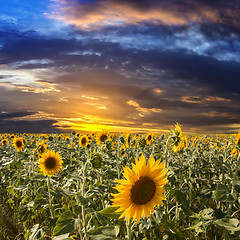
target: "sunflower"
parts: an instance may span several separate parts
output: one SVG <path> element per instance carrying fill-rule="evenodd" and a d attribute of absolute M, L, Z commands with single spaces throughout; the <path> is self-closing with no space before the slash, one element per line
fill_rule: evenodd
<path fill-rule="evenodd" d="M 17 137 L 13 139 L 13 146 L 18 150 L 16 151 L 21 151 L 23 149 L 24 145 L 23 139 L 19 137 Z"/>
<path fill-rule="evenodd" d="M 165 163 L 164 161 L 160 163 L 160 159 L 155 161 L 153 156 L 151 155 L 147 164 L 146 160 L 143 154 L 139 160 L 135 159 L 135 164 L 132 164 L 133 168 L 125 167 L 123 175 L 126 178 L 123 180 L 114 180 L 120 184 L 115 187 L 119 193 L 111 195 L 114 197 L 113 202 L 113 206 L 120 207 L 115 211 L 122 212 L 120 218 L 127 216 L 127 220 L 133 219 L 134 222 L 135 218 L 138 224 L 140 217 L 141 219 L 145 213 L 146 218 L 150 217 L 151 213 L 154 211 L 154 207 L 158 205 L 164 205 L 162 200 L 166 200 L 166 196 L 162 194 L 166 192 L 163 187 L 168 181 L 166 175 L 168 169 L 165 169 Z"/>
<path fill-rule="evenodd" d="M 147 142 L 145 138 L 140 138 L 138 142 L 139 146 L 142 148 L 144 148 L 146 146 Z"/>
<path fill-rule="evenodd" d="M 108 133 L 107 132 L 103 130 L 103 131 L 98 134 L 97 137 L 97 143 L 101 145 L 105 143 L 108 138 Z"/>
<path fill-rule="evenodd" d="M 172 150 L 174 153 L 179 152 L 181 152 L 183 150 L 184 146 L 184 142 L 182 141 L 181 141 L 177 144 L 179 145 L 174 145 Z"/>
<path fill-rule="evenodd" d="M 153 135 L 154 134 L 148 133 L 145 138 L 147 144 L 150 145 L 151 145 L 151 144 L 153 140 Z"/>
<path fill-rule="evenodd" d="M 88 136 L 84 135 L 80 138 L 79 142 L 80 144 L 80 146 L 85 147 L 86 147 L 89 141 L 89 140 Z"/>
<path fill-rule="evenodd" d="M 170 130 L 172 134 L 172 139 L 175 145 L 179 145 L 177 144 L 181 141 L 182 137 L 182 132 L 181 127 L 179 123 L 177 123 L 175 124 L 175 128 L 173 131 L 172 129 Z"/>
<path fill-rule="evenodd" d="M 240 147 L 240 132 L 239 132 L 236 137 L 236 141 L 235 142 L 238 147 Z"/>
<path fill-rule="evenodd" d="M 65 138 L 65 141 L 69 142 L 70 140 L 70 139 L 67 135 Z"/>
<path fill-rule="evenodd" d="M 45 153 L 47 150 L 47 146 L 43 140 L 38 146 L 38 152 L 41 154 Z"/>
<path fill-rule="evenodd" d="M 96 169 L 100 168 L 102 166 L 103 162 L 103 156 L 101 154 L 97 153 L 95 153 L 90 160 L 91 163 L 93 168 Z"/>
<path fill-rule="evenodd" d="M 232 148 L 231 154 L 232 154 L 236 157 L 237 157 L 239 152 L 235 147 L 233 150 Z"/>
<path fill-rule="evenodd" d="M 131 133 L 128 133 L 126 136 L 126 147 L 129 148 L 130 147 L 131 139 Z"/>
<path fill-rule="evenodd" d="M 121 157 L 124 157 L 126 154 L 126 147 L 124 146 L 123 145 L 120 151 Z"/>
<path fill-rule="evenodd" d="M 2 139 L 1 143 L 3 144 L 1 145 L 7 145 L 8 143 L 8 139 L 4 138 L 6 139 Z"/>
<path fill-rule="evenodd" d="M 53 150 L 51 151 L 49 151 L 43 154 L 41 159 L 39 160 L 38 161 L 40 170 L 42 171 L 44 175 L 52 176 L 53 175 L 61 170 L 62 166 L 62 158 L 58 152 L 57 153 Z"/>

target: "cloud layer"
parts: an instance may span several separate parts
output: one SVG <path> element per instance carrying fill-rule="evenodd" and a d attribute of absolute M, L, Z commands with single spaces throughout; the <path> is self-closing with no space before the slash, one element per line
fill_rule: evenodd
<path fill-rule="evenodd" d="M 236 132 L 239 128 L 240 112 L 239 108 L 240 96 L 240 30 L 236 16 L 239 12 L 239 4 L 232 0 L 230 5 L 223 1 L 180 1 L 110 1 L 106 0 L 96 1 L 54 0 L 48 12 L 40 17 L 48 21 L 55 21 L 62 20 L 65 25 L 56 25 L 54 31 L 43 33 L 34 27 L 28 30 L 20 27 L 23 23 L 19 21 L 9 23 L 9 19 L 0 19 L 0 114 L 1 131 L 15 132 L 48 132 L 60 130 L 98 130 L 105 128 L 114 131 L 128 131 L 132 129 L 136 131 L 150 131 L 167 130 L 175 122 L 180 122 L 186 131 L 203 132 Z"/>

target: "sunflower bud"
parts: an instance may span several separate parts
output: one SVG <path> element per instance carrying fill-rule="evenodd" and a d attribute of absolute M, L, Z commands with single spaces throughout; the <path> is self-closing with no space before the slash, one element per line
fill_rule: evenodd
<path fill-rule="evenodd" d="M 91 159 L 90 161 L 92 165 L 93 168 L 96 169 L 101 168 L 103 162 L 103 158 L 102 155 L 98 154 L 100 153 L 95 153 Z"/>

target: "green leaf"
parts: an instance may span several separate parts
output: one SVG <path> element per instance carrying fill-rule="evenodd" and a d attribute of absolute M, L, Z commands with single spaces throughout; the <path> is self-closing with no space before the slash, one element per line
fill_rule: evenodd
<path fill-rule="evenodd" d="M 212 208 L 205 208 L 207 209 L 203 209 L 201 212 L 200 210 L 201 218 L 202 219 L 206 221 L 211 220 L 213 219 L 213 215 L 214 211 Z"/>
<path fill-rule="evenodd" d="M 72 232 L 74 230 L 75 220 L 75 219 L 72 212 L 70 211 L 65 211 L 65 212 L 61 214 L 56 223 L 56 225 L 53 231 L 53 235 L 56 236 L 57 236 L 68 233 Z"/>
<path fill-rule="evenodd" d="M 189 203 L 186 197 L 186 194 L 179 190 L 176 190 L 176 196 L 177 200 L 181 205 L 182 203 L 181 207 L 186 215 L 191 215 L 192 213 L 192 211 L 190 207 L 189 208 Z"/>
<path fill-rule="evenodd" d="M 215 192 L 215 197 L 217 201 L 226 202 L 233 202 L 237 200 L 237 196 L 236 193 L 229 193 L 228 187 L 227 186 L 222 184 L 219 184 L 218 183 L 217 188 Z"/>
<path fill-rule="evenodd" d="M 72 205 L 73 211 L 75 215 L 77 215 L 81 213 L 82 211 L 82 207 L 81 206 L 76 203 L 78 202 L 73 202 Z"/>
<path fill-rule="evenodd" d="M 100 227 L 89 232 L 88 233 L 91 237 L 92 240 L 113 240 L 118 239 L 117 236 L 119 232 L 119 228 L 116 226 L 114 227 Z"/>
<path fill-rule="evenodd" d="M 119 219 L 119 218 L 121 214 L 122 213 L 114 212 L 120 207 L 115 207 L 112 206 L 108 207 L 98 212 L 101 214 L 111 219 Z"/>
<path fill-rule="evenodd" d="M 45 233 L 45 232 L 44 230 L 40 228 L 39 224 L 35 224 L 31 229 L 32 230 L 30 230 L 32 234 L 31 235 L 29 238 L 29 240 L 39 240 L 43 238 Z"/>
<path fill-rule="evenodd" d="M 80 202 L 83 206 L 87 206 L 89 203 L 93 203 L 93 202 L 92 198 L 86 198 L 82 196 L 78 193 L 77 192 L 77 197 Z"/>
<path fill-rule="evenodd" d="M 235 186 L 234 187 L 235 190 L 239 193 L 240 193 L 240 181 L 237 181 Z"/>
<path fill-rule="evenodd" d="M 53 237 L 53 240 L 67 240 L 71 239 L 67 236 L 69 236 L 69 233 L 65 234 L 64 234 L 57 236 Z"/>
<path fill-rule="evenodd" d="M 32 210 L 30 209 L 29 211 L 27 206 L 24 207 L 22 207 L 19 212 L 19 218 L 21 222 L 25 222 L 30 219 L 31 219 L 31 218 L 33 215 L 34 214 Z"/>
<path fill-rule="evenodd" d="M 111 224 L 111 223 L 108 217 L 105 216 L 97 212 L 96 212 L 94 216 L 94 218 L 98 221 L 99 225 L 98 226 L 100 225 L 101 227 L 101 225 L 106 226 L 107 224 Z"/>
<path fill-rule="evenodd" d="M 240 229 L 240 227 L 239 220 L 235 218 L 223 218 L 221 219 L 215 220 L 214 222 L 217 226 L 222 227 L 224 227 L 226 230 L 231 231 L 239 231 Z"/>
<path fill-rule="evenodd" d="M 216 200 L 219 201 L 225 201 L 227 198 L 227 194 L 229 193 L 228 188 L 227 186 L 222 184 L 218 184 L 216 189 L 215 196 Z"/>
<path fill-rule="evenodd" d="M 44 197 L 41 195 L 39 195 L 35 197 L 34 202 L 34 208 L 32 209 L 37 210 L 39 210 L 37 209 L 43 208 L 48 204 L 48 200 Z"/>

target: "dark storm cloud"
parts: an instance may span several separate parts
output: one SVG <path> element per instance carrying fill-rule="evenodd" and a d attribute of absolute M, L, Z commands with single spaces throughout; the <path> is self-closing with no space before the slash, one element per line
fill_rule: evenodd
<path fill-rule="evenodd" d="M 20 112 L 14 112 L 4 113 L 0 113 L 0 120 L 3 119 L 7 119 L 16 118 L 32 115 L 36 113 L 37 112 L 22 111 Z"/>
<path fill-rule="evenodd" d="M 207 39 L 212 41 L 219 40 L 223 40 L 228 41 L 229 38 L 233 37 L 235 37 L 231 39 L 238 39 L 240 36 L 240 29 L 235 28 L 230 26 L 222 25 L 221 25 L 214 23 L 208 22 L 210 23 L 202 23 L 199 28 L 201 32 Z"/>
<path fill-rule="evenodd" d="M 39 36 L 38 37 L 24 36 L 20 40 L 16 41 L 10 43 L 6 40 L 0 52 L 2 59 L 1 57 L 0 63 L 4 64 L 11 63 L 17 61 L 25 61 L 35 59 L 43 59 L 47 58 L 52 59 L 56 59 L 60 57 L 61 53 L 68 51 L 73 51 L 79 48 L 80 45 L 74 39 L 70 40 L 58 39 L 46 39 Z"/>
<path fill-rule="evenodd" d="M 17 68 L 29 69 L 55 67 L 63 67 L 65 71 L 71 72 L 77 68 L 102 69 L 107 68 L 106 72 L 111 70 L 127 76 L 125 81 L 125 85 L 139 85 L 144 86 L 144 82 L 151 82 L 152 87 L 158 87 L 166 89 L 166 93 L 175 92 L 176 97 L 183 95 L 189 95 L 188 91 L 195 94 L 200 94 L 199 92 L 193 92 L 193 89 L 205 87 L 206 95 L 215 95 L 226 98 L 233 99 L 233 93 L 240 94 L 240 82 L 239 84 L 240 72 L 239 63 L 228 61 L 220 61 L 215 59 L 210 56 L 201 56 L 182 49 L 176 50 L 168 50 L 156 49 L 147 51 L 133 48 L 125 48 L 120 43 L 116 43 L 94 39 L 81 40 L 73 39 L 47 39 L 40 36 L 29 36 L 26 32 L 21 39 L 14 42 L 5 40 L 5 43 L 0 51 L 1 56 L 4 56 L 2 63 L 10 63 L 35 60 L 38 59 L 48 59 L 53 62 L 47 63 L 24 63 Z M 167 36 L 173 34 L 178 30 L 165 27 L 161 28 L 158 33 L 155 25 L 145 27 L 144 35 L 149 29 L 153 32 L 160 36 L 160 32 L 164 32 Z M 185 103 L 177 103 L 177 98 L 173 101 L 165 101 L 168 103 L 163 103 L 165 107 L 180 105 L 188 105 Z M 61 80 L 67 84 L 72 81 L 81 82 L 80 77 L 69 78 Z M 125 31 L 135 33 L 144 30 L 131 26 Z M 105 77 L 101 80 L 99 79 L 93 84 L 103 85 L 108 84 Z M 115 78 L 111 85 L 118 85 L 123 81 L 121 77 Z M 156 101 L 149 102 L 149 107 L 155 106 Z M 120 34 L 124 35 L 124 30 L 120 29 Z M 52 83 L 61 81 L 56 79 Z M 156 29 L 156 31 L 152 31 L 151 27 Z M 158 71 L 164 72 L 159 75 Z M 143 70 L 147 67 L 149 71 Z M 179 29 L 179 31 L 184 31 L 184 29 Z M 6 79 L 6 76 L 1 77 Z M 141 78 L 144 79 L 141 83 Z M 200 93 L 204 96 L 204 93 Z"/>
<path fill-rule="evenodd" d="M 16 121 L 10 120 L 0 120 L 0 132 L 3 133 L 46 133 L 59 132 L 59 129 L 55 128 L 58 126 L 54 126 L 52 125 L 58 122 L 54 120 L 37 120 L 33 121 L 21 120 L 14 120 Z"/>
<path fill-rule="evenodd" d="M 59 131 L 56 120 L 26 120 L 16 119 L 19 118 L 26 117 L 32 115 L 33 115 L 37 112 L 23 111 L 18 112 L 1 113 L 0 116 L 0 132 L 3 133 L 9 133 L 13 132 L 24 133 L 47 133 L 55 131 L 59 132 Z"/>

